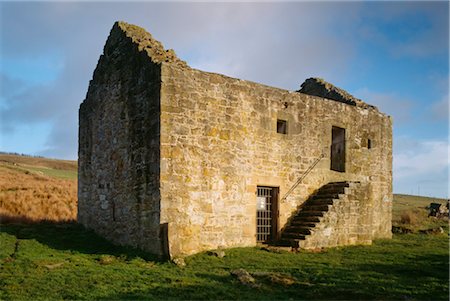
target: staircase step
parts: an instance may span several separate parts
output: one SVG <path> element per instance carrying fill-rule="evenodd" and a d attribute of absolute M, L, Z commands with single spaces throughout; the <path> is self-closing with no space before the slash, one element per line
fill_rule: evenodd
<path fill-rule="evenodd" d="M 345 188 L 348 188 L 346 187 L 330 187 L 326 188 L 322 188 L 317 191 L 316 195 L 323 194 L 344 194 L 345 192 Z"/>
<path fill-rule="evenodd" d="M 320 222 L 320 217 L 318 216 L 300 216 L 296 215 L 292 220 L 293 223 L 308 222 L 316 223 Z"/>
<path fill-rule="evenodd" d="M 285 229 L 284 233 L 294 233 L 307 235 L 311 234 L 312 230 L 311 230 L 312 228 L 311 227 L 299 226 L 290 225 Z"/>
<path fill-rule="evenodd" d="M 346 187 L 349 187 L 350 183 L 351 182 L 345 181 L 341 181 L 337 182 L 331 182 L 325 185 L 326 186 L 342 185 Z"/>
<path fill-rule="evenodd" d="M 311 222 L 302 220 L 294 220 L 289 224 L 292 226 L 299 226 L 308 227 L 312 228 L 316 226 L 316 224 L 315 222 Z"/>
<path fill-rule="evenodd" d="M 346 184 L 329 184 L 320 188 L 319 191 L 333 189 L 342 189 L 348 187 L 350 187 L 350 184 L 348 183 L 344 183 Z"/>
<path fill-rule="evenodd" d="M 308 205 L 303 208 L 302 211 L 325 211 L 325 212 L 329 210 L 331 206 L 332 205 Z"/>
<path fill-rule="evenodd" d="M 319 194 L 315 195 L 312 199 L 314 200 L 321 199 L 337 199 L 339 198 L 339 194 Z"/>
<path fill-rule="evenodd" d="M 324 213 L 323 211 L 303 211 L 303 210 L 297 214 L 297 217 L 301 217 L 299 218 L 306 217 L 321 217 L 325 214 Z"/>
<path fill-rule="evenodd" d="M 295 239 L 304 240 L 306 236 L 307 235 L 295 232 L 283 232 L 281 236 L 283 240 L 284 239 Z"/>
<path fill-rule="evenodd" d="M 334 200 L 332 199 L 315 199 L 310 201 L 309 201 L 307 205 L 306 206 L 310 204 L 314 206 L 319 205 L 332 205 L 334 204 Z"/>

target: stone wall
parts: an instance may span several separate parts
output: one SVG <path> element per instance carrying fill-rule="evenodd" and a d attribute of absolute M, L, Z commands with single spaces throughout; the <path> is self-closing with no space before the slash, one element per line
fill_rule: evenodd
<path fill-rule="evenodd" d="M 161 115 L 161 221 L 169 223 L 169 240 L 171 254 L 189 254 L 218 247 L 251 246 L 256 244 L 256 189 L 258 185 L 279 187 L 281 197 L 325 149 L 326 156 L 295 190 L 291 195 L 281 202 L 278 228 L 281 229 L 294 211 L 313 192 L 326 183 L 336 181 L 359 181 L 365 184 L 373 216 L 370 238 L 390 237 L 392 194 L 392 120 L 371 106 L 364 108 L 318 97 L 284 90 L 188 68 L 183 69 L 169 64 L 162 64 Z M 338 126 L 346 129 L 346 173 L 330 171 L 331 126 Z M 276 132 L 277 119 L 288 120 L 288 135 L 283 135 Z M 371 149 L 367 147 L 371 139 Z"/>
<path fill-rule="evenodd" d="M 159 137 L 160 127 L 159 115 L 160 111 L 160 65 L 151 61 L 147 52 L 127 34 L 123 27 L 125 24 L 115 23 L 104 49 L 104 53 L 100 58 L 85 100 L 80 107 L 79 116 L 79 186 L 78 219 L 80 223 L 118 244 L 135 246 L 156 254 L 161 254 L 160 227 L 159 217 L 160 205 L 159 185 L 160 165 Z"/>
<path fill-rule="evenodd" d="M 369 240 L 380 237 L 390 237 L 392 194 L 392 123 L 390 118 L 371 106 L 349 104 L 296 92 L 292 92 L 238 79 L 192 69 L 139 27 L 120 22 L 114 25 L 89 87 L 86 99 L 80 107 L 79 154 L 79 222 L 116 243 L 136 246 L 156 254 L 185 255 L 219 247 L 252 246 L 256 244 L 256 186 L 278 186 L 280 196 L 278 230 L 282 229 L 295 210 L 315 191 L 326 183 L 338 181 L 360 181 L 372 219 L 362 234 Z M 331 126 L 346 128 L 346 172 L 338 172 L 330 170 Z M 282 198 L 296 181 L 323 152 L 326 156 L 288 197 Z M 287 121 L 287 135 L 277 133 L 277 119 Z M 360 210 L 355 206 L 352 212 Z"/>
<path fill-rule="evenodd" d="M 306 239 L 300 243 L 300 248 L 310 249 L 348 245 L 361 244 L 371 244 L 373 237 L 372 233 L 373 217 L 373 200 L 367 195 L 369 190 L 366 183 L 353 182 L 349 184 L 345 194 L 341 194 L 337 200 L 334 200 L 328 212 L 325 213 L 320 222 L 313 229 L 311 235 L 306 236 Z"/>

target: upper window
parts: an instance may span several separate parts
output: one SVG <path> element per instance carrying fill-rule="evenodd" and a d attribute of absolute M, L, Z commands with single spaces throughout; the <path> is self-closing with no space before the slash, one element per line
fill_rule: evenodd
<path fill-rule="evenodd" d="M 278 119 L 277 122 L 277 133 L 283 134 L 287 134 L 287 121 L 285 120 Z"/>
<path fill-rule="evenodd" d="M 345 129 L 343 128 L 332 126 L 332 134 L 331 157 L 331 170 L 341 172 L 345 172 L 345 157 L 346 157 L 345 153 L 346 149 L 345 144 Z"/>

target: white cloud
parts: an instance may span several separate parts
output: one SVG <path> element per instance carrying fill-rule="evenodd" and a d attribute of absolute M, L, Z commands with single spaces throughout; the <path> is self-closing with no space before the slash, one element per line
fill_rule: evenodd
<path fill-rule="evenodd" d="M 2 120 L 1 129 L 11 134 L 20 123 L 30 126 L 44 122 L 53 124 L 50 133 L 42 133 L 49 138 L 45 149 L 36 151 L 53 157 L 76 158 L 78 106 L 85 96 L 89 81 L 110 29 L 116 20 L 122 20 L 142 26 L 150 32 L 168 48 L 174 48 L 178 55 L 193 67 L 289 89 L 297 89 L 305 78 L 315 75 L 323 76 L 329 80 L 339 79 L 346 70 L 355 46 L 344 29 L 359 18 L 358 10 L 361 4 L 289 3 L 279 4 L 269 3 L 51 3 L 2 3 L 1 22 L 1 51 L 4 58 L 19 60 L 57 52 L 64 55 L 61 69 L 54 81 L 2 95 L 1 114 Z M 340 17 L 344 12 L 346 16 L 344 20 Z M 348 38 L 345 44 L 340 38 Z"/>
<path fill-rule="evenodd" d="M 406 99 L 404 97 L 393 92 L 387 93 L 383 93 L 371 91 L 367 88 L 362 88 L 354 91 L 354 96 L 360 98 L 366 102 L 379 108 L 383 112 L 393 117 L 394 124 L 400 124 L 405 123 L 412 120 L 412 110 L 414 107 L 414 103 L 412 100 Z"/>
<path fill-rule="evenodd" d="M 113 22 L 117 20 L 122 20 L 142 26 L 150 32 L 168 48 L 174 48 L 178 55 L 193 67 L 289 89 L 297 89 L 306 77 L 319 76 L 339 85 L 346 77 L 357 50 L 355 30 L 366 21 L 369 7 L 381 7 L 383 14 L 372 14 L 372 18 L 383 17 L 385 23 L 405 15 L 405 5 L 378 4 L 348 3 L 317 3 L 307 2 L 278 4 L 272 3 L 124 3 L 117 2 L 99 3 L 57 3 L 53 2 L 23 3 L 2 3 L 1 19 L 2 55 L 14 57 L 34 57 L 38 54 L 48 54 L 55 50 L 64 54 L 64 66 L 59 76 L 51 85 L 36 87 L 28 91 L 8 91 L 7 104 L 1 104 L 3 128 L 9 130 L 19 123 L 31 126 L 44 122 L 52 122 L 53 128 L 43 135 L 49 136 L 44 153 L 53 157 L 76 158 L 78 106 L 84 97 L 95 66 Z M 362 88 L 355 95 L 373 104 L 394 117 L 395 125 L 412 120 L 413 102 L 394 93 L 377 93 Z M 425 48 L 429 45 L 442 45 L 442 41 L 436 41 L 443 29 L 433 33 L 429 32 L 412 44 L 421 46 L 420 40 Z M 433 28 L 443 20 L 441 14 L 438 21 L 432 21 Z M 366 28 L 376 34 L 381 34 L 377 28 Z M 385 46 L 398 45 L 387 39 Z M 442 103 L 434 111 L 442 113 Z M 411 4 L 413 12 L 418 8 Z"/>
<path fill-rule="evenodd" d="M 394 143 L 394 191 L 398 193 L 412 193 L 417 194 L 421 188 L 420 193 L 424 195 L 443 197 L 448 197 L 449 181 L 448 173 L 449 171 L 449 149 L 448 140 L 428 140 L 424 141 L 413 139 L 409 137 L 399 137 Z"/>

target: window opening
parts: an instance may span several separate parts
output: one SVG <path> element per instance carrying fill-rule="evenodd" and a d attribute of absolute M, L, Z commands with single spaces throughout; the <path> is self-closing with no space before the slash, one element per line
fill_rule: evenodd
<path fill-rule="evenodd" d="M 283 134 L 287 134 L 287 121 L 285 120 L 278 119 L 277 122 L 277 133 Z"/>
<path fill-rule="evenodd" d="M 345 172 L 345 153 L 346 149 L 345 144 L 345 129 L 343 128 L 332 126 L 332 134 L 331 157 L 331 170 L 341 172 Z"/>
<path fill-rule="evenodd" d="M 372 144 L 371 139 L 368 139 L 367 145 L 368 149 L 371 149 L 372 148 Z"/>

